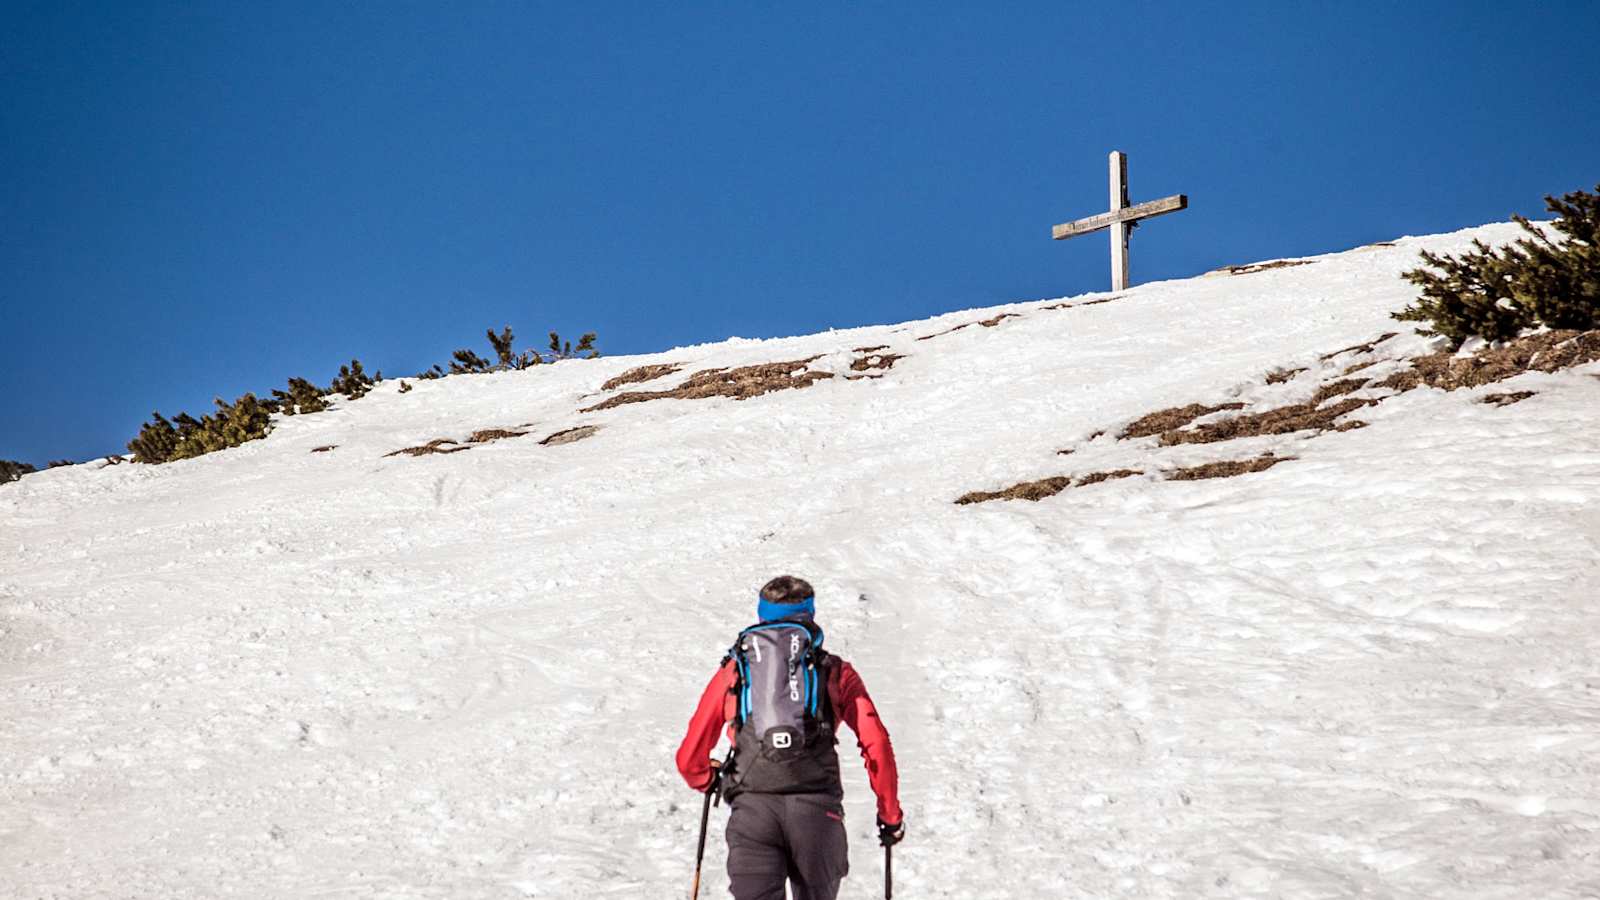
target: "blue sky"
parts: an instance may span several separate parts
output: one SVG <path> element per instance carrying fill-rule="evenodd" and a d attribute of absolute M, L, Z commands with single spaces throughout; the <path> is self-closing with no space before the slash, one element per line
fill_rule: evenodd
<path fill-rule="evenodd" d="M 1128 151 L 1134 201 L 1187 192 L 1192 208 L 1139 229 L 1132 256 L 1136 281 L 1189 276 L 1226 263 L 1332 251 L 1380 239 L 1454 229 L 1542 211 L 1541 196 L 1600 183 L 1600 12 L 1593 3 L 1053 3 L 1006 4 L 6 3 L 0 58 L 0 457 L 36 462 L 118 452 L 152 410 L 205 412 L 212 397 L 266 392 L 294 375 L 325 383 L 350 356 L 390 376 L 415 373 L 466 345 L 486 354 L 485 328 L 511 324 L 528 344 L 547 331 L 596 331 L 607 354 L 639 353 L 736 336 L 772 336 L 909 319 L 970 307 L 1105 289 L 1108 280 L 1104 235 L 1053 243 L 1049 225 L 1105 210 L 1107 151 Z"/>

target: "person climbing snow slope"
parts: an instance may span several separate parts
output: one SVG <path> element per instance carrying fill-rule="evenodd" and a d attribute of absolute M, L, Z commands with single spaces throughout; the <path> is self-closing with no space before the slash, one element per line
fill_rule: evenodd
<path fill-rule="evenodd" d="M 836 748 L 838 723 L 844 723 L 855 733 L 877 803 L 879 841 L 887 848 L 905 837 L 904 818 L 898 799 L 898 777 L 890 738 L 859 675 L 848 662 L 822 650 L 823 632 L 816 624 L 813 586 L 794 576 L 778 576 L 759 590 L 758 623 L 744 630 L 703 692 L 676 756 L 677 767 L 690 788 L 703 792 L 719 788 L 732 809 L 726 831 L 730 888 L 735 900 L 783 900 L 787 882 L 795 900 L 833 900 L 848 869 L 847 837 L 843 819 L 843 791 Z M 734 749 L 729 763 L 718 772 L 709 756 L 725 724 Z"/>

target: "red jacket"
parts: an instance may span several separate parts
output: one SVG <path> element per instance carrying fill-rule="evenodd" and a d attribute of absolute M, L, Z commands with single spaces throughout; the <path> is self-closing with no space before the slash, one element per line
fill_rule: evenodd
<path fill-rule="evenodd" d="M 829 667 L 827 687 L 829 698 L 838 720 L 849 726 L 856 735 L 872 789 L 877 796 L 877 816 L 885 823 L 898 824 L 904 816 L 898 801 L 898 780 L 894 754 L 889 736 L 859 675 L 848 662 L 836 658 L 837 664 Z M 689 786 L 703 792 L 712 778 L 708 755 L 717 743 L 719 731 L 725 724 L 731 741 L 738 704 L 734 691 L 737 678 L 734 662 L 724 663 L 705 688 L 676 755 L 677 768 Z"/>

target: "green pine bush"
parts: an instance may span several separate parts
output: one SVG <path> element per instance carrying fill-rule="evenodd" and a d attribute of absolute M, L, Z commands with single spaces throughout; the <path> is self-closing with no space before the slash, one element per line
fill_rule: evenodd
<path fill-rule="evenodd" d="M 1557 216 L 1551 227 L 1562 236 L 1557 241 L 1522 216 L 1513 217 L 1529 235 L 1499 249 L 1475 240 L 1473 250 L 1458 258 L 1423 251 L 1420 258 L 1426 267 L 1403 272 L 1403 278 L 1422 288 L 1420 300 L 1393 315 L 1396 320 L 1426 323 L 1417 329 L 1419 334 L 1444 336 L 1457 347 L 1468 337 L 1479 336 L 1492 341 L 1508 340 L 1528 328 L 1591 330 L 1600 327 L 1600 193 L 1576 191 L 1559 198 L 1546 196 L 1547 208 Z"/>
<path fill-rule="evenodd" d="M 450 374 L 481 374 L 489 371 L 492 367 L 489 362 L 469 349 L 459 349 L 453 353 L 453 360 L 450 364 Z"/>
<path fill-rule="evenodd" d="M 570 341 L 562 342 L 557 332 L 553 331 L 549 333 L 550 342 L 549 344 L 551 361 L 575 358 L 585 358 L 590 359 L 599 358 L 600 354 L 594 344 L 597 337 L 595 333 L 585 333 L 580 338 L 579 343 L 575 349 Z"/>
<path fill-rule="evenodd" d="M 315 413 L 328 409 L 328 403 L 323 399 L 327 392 L 304 379 L 295 377 L 288 380 L 288 391 L 272 390 L 273 400 L 269 402 L 273 409 L 286 415 L 295 415 L 299 413 Z"/>
<path fill-rule="evenodd" d="M 35 472 L 36 468 L 28 463 L 9 460 L 0 460 L 0 484 L 19 480 L 22 476 Z"/>
<path fill-rule="evenodd" d="M 315 413 L 328 409 L 327 396 L 340 393 L 352 400 L 362 397 L 383 378 L 381 371 L 368 376 L 357 358 L 339 369 L 339 373 L 329 388 L 321 388 L 304 378 L 289 378 L 286 390 L 274 389 L 270 398 L 263 401 L 248 393 L 230 404 L 216 399 L 217 412 L 198 419 L 181 412 L 170 420 L 156 412 L 127 445 L 135 462 L 154 464 L 190 458 L 264 437 L 271 429 L 271 414 L 293 415 Z M 499 363 L 493 364 L 469 349 L 455 351 L 448 373 L 437 364 L 414 377 L 420 380 L 433 380 L 451 374 L 481 373 L 504 369 L 524 369 L 546 362 L 542 354 L 532 349 L 519 354 L 513 350 L 513 330 L 507 325 L 498 334 L 491 329 L 487 333 Z M 585 354 L 585 358 L 598 358 L 594 332 L 583 335 L 576 347 L 560 341 L 557 334 L 551 331 L 551 361 Z M 398 392 L 409 392 L 413 387 L 402 381 Z"/>
<path fill-rule="evenodd" d="M 333 381 L 328 393 L 340 393 L 352 400 L 358 399 L 366 394 L 375 382 L 374 378 L 367 375 L 358 359 L 352 359 L 349 366 L 341 366 L 339 374 Z M 377 377 L 381 380 L 381 371 Z"/>
<path fill-rule="evenodd" d="M 142 427 L 139 434 L 126 446 L 134 455 L 134 461 L 154 464 L 195 457 L 219 450 L 234 447 L 265 436 L 271 428 L 269 404 L 261 402 L 249 392 L 230 404 L 216 397 L 217 412 L 198 419 L 181 412 L 169 421 L 158 412 L 153 413 L 153 420 Z"/>

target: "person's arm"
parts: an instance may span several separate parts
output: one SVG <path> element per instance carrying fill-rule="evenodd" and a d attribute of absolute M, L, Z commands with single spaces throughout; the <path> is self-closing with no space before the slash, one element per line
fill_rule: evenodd
<path fill-rule="evenodd" d="M 838 719 L 848 725 L 856 735 L 871 787 L 877 798 L 877 814 L 880 821 L 891 826 L 903 822 L 903 813 L 898 800 L 898 776 L 894 753 L 890 738 L 859 675 L 849 663 L 840 660 L 837 666 L 832 699 Z"/>
<path fill-rule="evenodd" d="M 726 721 L 726 702 L 737 678 L 733 664 L 729 661 L 724 663 L 705 688 L 676 755 L 677 768 L 689 787 L 702 792 L 706 790 L 712 779 L 709 755 L 717 743 L 720 731 Z"/>

